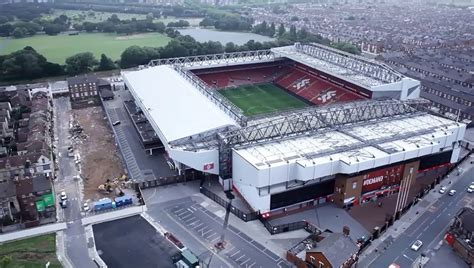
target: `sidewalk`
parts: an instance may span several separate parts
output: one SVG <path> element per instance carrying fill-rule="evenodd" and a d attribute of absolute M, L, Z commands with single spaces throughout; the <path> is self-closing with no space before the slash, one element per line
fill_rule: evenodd
<path fill-rule="evenodd" d="M 46 234 L 55 233 L 55 232 L 63 230 L 67 228 L 66 223 L 57 223 L 53 224 L 50 224 L 37 227 L 31 228 L 26 229 L 3 234 L 0 235 L 0 243 L 3 243 L 18 240 Z"/>
<path fill-rule="evenodd" d="M 374 240 L 359 256 L 359 262 L 363 262 L 365 258 L 374 258 L 378 254 L 377 251 L 382 251 L 384 247 L 389 245 L 397 238 L 411 225 L 420 217 L 439 199 L 439 195 L 438 191 L 441 186 L 446 186 L 447 191 L 459 180 L 460 176 L 457 175 L 457 169 L 454 169 L 440 184 L 435 186 L 434 191 L 432 190 L 426 195 L 424 196 L 422 200 L 409 209 L 407 213 L 403 215 L 400 219 L 394 222 L 393 226 L 389 227 L 385 233 L 381 234 L 379 238 Z M 469 157 L 458 166 L 465 172 L 473 166 L 470 162 L 470 158 Z M 447 183 L 451 180 L 451 184 Z"/>

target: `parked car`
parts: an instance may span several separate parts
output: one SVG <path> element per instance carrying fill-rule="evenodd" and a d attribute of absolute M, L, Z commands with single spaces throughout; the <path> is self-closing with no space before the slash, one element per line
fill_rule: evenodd
<path fill-rule="evenodd" d="M 84 203 L 83 206 L 83 211 L 88 212 L 90 209 L 89 205 L 87 204 L 89 203 Z"/>
<path fill-rule="evenodd" d="M 63 190 L 60 194 L 60 199 L 61 201 L 66 200 L 67 200 L 67 195 Z"/>
<path fill-rule="evenodd" d="M 412 244 L 411 248 L 412 250 L 417 251 L 421 248 L 423 244 L 421 240 L 417 240 Z"/>
<path fill-rule="evenodd" d="M 446 191 L 446 187 L 444 186 L 442 186 L 439 191 L 439 193 L 444 194 Z"/>
<path fill-rule="evenodd" d="M 60 206 L 63 208 L 67 208 L 67 200 L 61 200 L 60 202 Z"/>
<path fill-rule="evenodd" d="M 473 193 L 474 191 L 474 184 L 472 184 L 467 188 L 467 192 L 469 193 Z"/>
<path fill-rule="evenodd" d="M 450 196 L 454 196 L 456 194 L 456 190 L 450 190 L 449 193 Z"/>
<path fill-rule="evenodd" d="M 116 121 L 111 125 L 116 126 L 120 124 L 122 123 L 120 121 Z"/>

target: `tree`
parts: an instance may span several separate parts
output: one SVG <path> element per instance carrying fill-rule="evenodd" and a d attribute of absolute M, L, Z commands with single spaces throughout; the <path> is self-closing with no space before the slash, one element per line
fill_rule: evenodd
<path fill-rule="evenodd" d="M 28 35 L 28 30 L 26 28 L 22 27 L 16 27 L 11 34 L 13 37 L 18 38 L 22 38 Z"/>
<path fill-rule="evenodd" d="M 232 42 L 228 42 L 225 46 L 225 49 L 224 49 L 226 53 L 235 52 L 237 51 L 237 49 L 236 45 Z"/>
<path fill-rule="evenodd" d="M 7 37 L 5 36 L 10 36 L 10 35 L 14 29 L 14 27 L 10 24 L 3 24 L 1 25 L 0 26 L 0 36 L 2 36 Z"/>
<path fill-rule="evenodd" d="M 56 35 L 60 33 L 62 31 L 63 27 L 61 25 L 50 23 L 48 23 L 44 25 L 43 29 L 46 34 L 51 35 Z"/>
<path fill-rule="evenodd" d="M 87 32 L 92 32 L 96 30 L 97 26 L 95 23 L 92 23 L 87 21 L 82 24 L 82 28 Z"/>
<path fill-rule="evenodd" d="M 58 75 L 63 73 L 62 68 L 60 65 L 48 62 L 45 57 L 38 53 L 31 47 L 25 47 L 24 49 L 16 51 L 10 54 L 0 57 L 0 77 L 5 78 L 16 78 L 29 79 L 41 77 L 47 75 Z"/>
<path fill-rule="evenodd" d="M 3 268 L 4 268 L 8 267 L 12 260 L 12 258 L 10 256 L 6 255 L 4 256 L 0 259 L 0 266 Z"/>
<path fill-rule="evenodd" d="M 308 36 L 308 32 L 304 28 L 299 31 L 298 30 L 297 37 L 297 41 L 303 42 L 307 41 Z"/>
<path fill-rule="evenodd" d="M 155 31 L 159 32 L 160 33 L 164 33 L 166 28 L 165 24 L 162 22 L 158 22 L 154 24 L 155 26 Z"/>
<path fill-rule="evenodd" d="M 121 21 L 116 14 L 112 14 L 110 18 L 107 20 L 113 23 L 116 23 L 117 24 L 121 22 Z"/>
<path fill-rule="evenodd" d="M 292 41 L 296 41 L 297 39 L 297 33 L 296 28 L 293 24 L 290 28 L 288 36 L 288 39 Z"/>
<path fill-rule="evenodd" d="M 91 52 L 82 52 L 84 53 L 79 53 L 72 56 L 66 59 L 66 72 L 71 75 L 74 75 L 89 72 L 93 70 L 94 66 L 95 66 L 99 63 L 97 61 Z"/>
<path fill-rule="evenodd" d="M 148 63 L 147 61 L 149 57 L 147 51 L 144 49 L 138 46 L 133 46 L 126 48 L 121 55 L 121 57 L 120 64 L 121 68 L 128 68 Z"/>
<path fill-rule="evenodd" d="M 292 16 L 290 20 L 293 21 L 299 21 L 299 18 L 296 16 Z"/>
<path fill-rule="evenodd" d="M 200 26 L 205 27 L 214 26 L 215 22 L 216 21 L 208 17 L 205 17 L 199 24 Z"/>
<path fill-rule="evenodd" d="M 272 37 L 274 36 L 276 32 L 276 28 L 274 23 L 272 22 L 268 30 L 268 36 Z"/>
<path fill-rule="evenodd" d="M 99 71 L 103 71 L 115 69 L 116 67 L 113 61 L 104 54 L 101 54 L 101 59 L 100 57 L 99 65 L 97 69 Z"/>
<path fill-rule="evenodd" d="M 285 34 L 286 30 L 284 25 L 283 24 L 279 24 L 281 25 L 279 26 L 277 36 L 280 37 L 281 37 Z"/>

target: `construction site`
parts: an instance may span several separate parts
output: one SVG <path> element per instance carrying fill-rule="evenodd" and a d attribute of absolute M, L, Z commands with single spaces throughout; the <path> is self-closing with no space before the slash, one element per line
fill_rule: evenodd
<path fill-rule="evenodd" d="M 105 197 L 114 197 L 123 195 L 123 190 L 129 187 L 128 178 L 117 151 L 111 129 L 109 128 L 105 114 L 101 108 L 97 106 L 73 110 L 73 116 L 70 123 L 71 144 L 69 157 L 75 157 L 75 163 L 79 168 L 84 186 L 83 190 L 84 196 L 84 200 L 98 200 Z"/>

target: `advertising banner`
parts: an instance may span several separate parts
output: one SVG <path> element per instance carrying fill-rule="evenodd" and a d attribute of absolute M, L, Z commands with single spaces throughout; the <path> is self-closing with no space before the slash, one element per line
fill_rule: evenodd
<path fill-rule="evenodd" d="M 403 173 L 403 169 L 404 165 L 400 165 L 373 171 L 368 173 L 364 177 L 362 185 L 362 194 L 382 189 L 389 187 L 393 185 L 397 185 L 400 183 Z"/>

